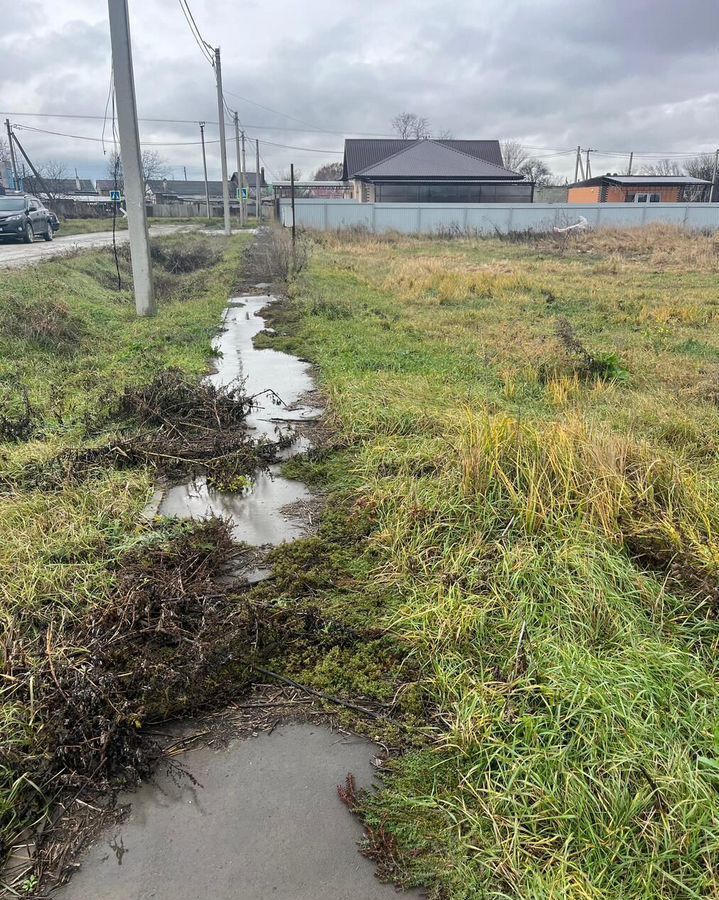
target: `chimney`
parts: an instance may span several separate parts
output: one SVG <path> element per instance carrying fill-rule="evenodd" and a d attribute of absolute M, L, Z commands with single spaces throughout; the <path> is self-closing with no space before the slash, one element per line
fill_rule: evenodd
<path fill-rule="evenodd" d="M 260 171 L 261 173 L 261 177 L 260 184 L 263 185 L 265 184 L 265 173 L 264 166 L 262 166 Z"/>
<path fill-rule="evenodd" d="M 75 183 L 76 189 L 79 193 L 81 190 L 81 185 L 77 170 L 75 167 Z"/>
<path fill-rule="evenodd" d="M 166 179 L 163 179 L 162 185 L 163 187 L 163 192 L 167 192 L 168 188 L 168 183 Z"/>

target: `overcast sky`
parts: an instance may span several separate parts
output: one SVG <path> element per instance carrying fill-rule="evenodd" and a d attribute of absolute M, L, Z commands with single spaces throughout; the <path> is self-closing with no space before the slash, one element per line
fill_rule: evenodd
<path fill-rule="evenodd" d="M 194 16 L 208 43 L 221 46 L 226 95 L 252 138 L 260 137 L 262 159 L 270 173 L 278 173 L 293 162 L 307 174 L 323 162 L 340 159 L 343 135 L 390 135 L 392 115 L 405 109 L 426 116 L 435 130 L 448 129 L 458 138 L 514 138 L 537 150 L 554 170 L 572 175 L 572 157 L 551 154 L 580 145 L 595 148 L 594 174 L 626 167 L 626 159 L 601 153 L 626 151 L 679 153 L 714 150 L 719 142 L 719 0 L 518 0 L 294 0 L 189 0 Z M 19 112 L 103 116 L 111 73 L 106 0 L 0 0 L 0 112 L 19 125 L 100 138 L 103 120 L 24 117 Z M 139 117 L 218 121 L 213 71 L 194 42 L 177 0 L 129 0 Z M 35 160 L 58 159 L 94 178 L 104 174 L 102 144 L 23 130 L 17 133 Z M 156 145 L 199 140 L 197 125 L 142 122 L 142 141 Z M 201 175 L 200 147 L 155 146 L 174 168 L 174 177 Z M 211 178 L 219 175 L 217 144 L 208 145 Z M 208 140 L 217 139 L 217 124 L 207 124 Z"/>

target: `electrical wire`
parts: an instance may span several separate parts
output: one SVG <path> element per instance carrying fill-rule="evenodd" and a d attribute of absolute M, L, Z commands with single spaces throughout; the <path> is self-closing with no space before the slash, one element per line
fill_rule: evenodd
<path fill-rule="evenodd" d="M 238 94 L 229 91 L 225 91 L 226 94 L 258 107 L 274 114 L 287 118 L 300 124 L 308 125 L 308 123 L 304 120 L 264 105 Z M 313 126 L 309 126 L 309 131 L 323 131 Z M 331 132 L 335 134 L 340 132 Z"/>
<path fill-rule="evenodd" d="M 214 67 L 214 55 L 213 48 L 204 39 L 201 34 L 186 0 L 178 0 L 181 9 L 194 39 L 206 60 Z"/>

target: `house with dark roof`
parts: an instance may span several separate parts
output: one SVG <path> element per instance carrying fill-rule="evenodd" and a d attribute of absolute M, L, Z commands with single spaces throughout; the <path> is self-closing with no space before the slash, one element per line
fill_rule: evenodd
<path fill-rule="evenodd" d="M 361 202 L 439 202 L 443 203 L 532 202 L 533 184 L 522 175 L 504 167 L 499 140 L 457 140 L 345 139 L 343 179 L 353 185 L 353 198 Z"/>
<path fill-rule="evenodd" d="M 73 178 L 57 178 L 45 177 L 40 181 L 31 175 L 26 175 L 23 180 L 23 189 L 32 194 L 45 197 L 44 183 L 52 196 L 70 198 L 77 196 L 90 196 L 98 194 L 95 185 L 91 179 L 81 178 L 77 176 Z"/>
<path fill-rule="evenodd" d="M 608 174 L 587 179 L 570 185 L 568 191 L 568 203 L 603 203 L 692 202 L 705 202 L 708 198 L 711 185 L 710 181 L 684 175 L 622 175 Z"/>

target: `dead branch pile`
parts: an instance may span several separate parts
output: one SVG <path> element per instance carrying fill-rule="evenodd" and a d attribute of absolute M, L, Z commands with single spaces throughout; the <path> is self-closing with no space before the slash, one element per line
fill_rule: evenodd
<path fill-rule="evenodd" d="M 27 773 L 27 783 L 18 784 L 13 810 L 0 810 L 0 833 L 15 833 L 51 804 L 54 796 L 86 788 L 100 788 L 109 781 L 126 784 L 149 774 L 158 750 L 140 734 L 141 725 L 185 714 L 210 702 L 219 702 L 247 686 L 253 664 L 262 658 L 266 630 L 260 629 L 250 605 L 234 595 L 222 579 L 238 549 L 224 520 L 215 519 L 197 523 L 184 523 L 140 549 L 130 551 L 120 558 L 108 598 L 87 616 L 68 623 L 63 620 L 38 633 L 33 642 L 11 634 L 5 635 L 3 677 L 9 688 L 6 701 L 33 719 L 32 740 L 3 748 L 1 768 L 6 772 Z M 50 786 L 42 794 L 34 785 Z"/>

